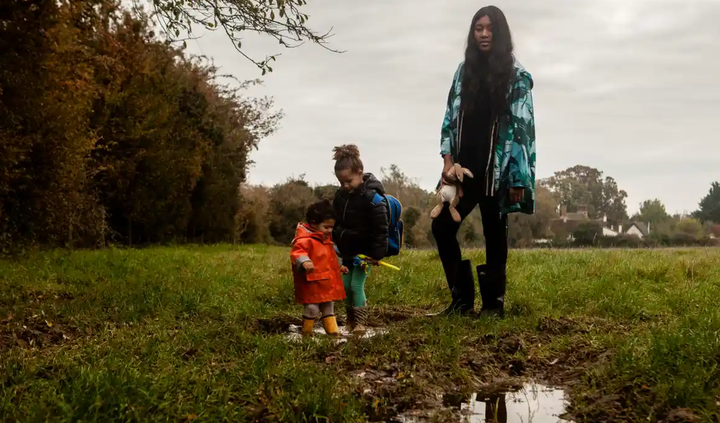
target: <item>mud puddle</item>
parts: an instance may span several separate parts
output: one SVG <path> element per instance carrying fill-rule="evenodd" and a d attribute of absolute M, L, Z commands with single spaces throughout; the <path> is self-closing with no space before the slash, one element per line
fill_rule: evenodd
<path fill-rule="evenodd" d="M 527 383 L 519 390 L 504 392 L 481 392 L 473 394 L 469 398 L 456 395 L 447 395 L 443 397 L 443 404 L 454 411 L 461 421 L 469 423 L 483 423 L 487 422 L 508 423 L 566 423 L 571 421 L 563 418 L 567 404 L 566 396 L 564 390 L 535 383 Z M 389 421 L 399 423 L 422 423 L 432 421 L 426 413 L 415 411 L 397 417 Z"/>
<path fill-rule="evenodd" d="M 355 338 L 366 339 L 385 334 L 387 333 L 387 329 L 381 328 L 368 327 L 362 336 L 355 336 L 342 325 L 339 329 L 340 336 L 334 341 L 337 343 L 342 343 L 346 342 L 351 338 Z M 289 326 L 286 338 L 291 341 L 302 341 L 301 327 L 297 325 L 291 324 Z M 325 332 L 323 328 L 319 326 L 315 326 L 313 329 L 313 339 L 323 338 L 328 336 Z"/>

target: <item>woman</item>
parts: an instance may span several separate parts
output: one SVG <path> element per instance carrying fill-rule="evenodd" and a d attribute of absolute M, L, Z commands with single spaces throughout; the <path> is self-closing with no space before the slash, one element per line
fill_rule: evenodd
<path fill-rule="evenodd" d="M 481 315 L 502 317 L 504 313 L 504 299 L 506 287 L 506 265 L 508 253 L 507 232 L 507 215 L 512 212 L 535 213 L 535 145 L 534 114 L 531 90 L 533 86 L 532 76 L 514 59 L 512 39 L 507 21 L 501 10 L 493 6 L 481 8 L 474 16 L 469 30 L 465 59 L 456 70 L 448 97 L 441 135 L 441 153 L 444 165 L 440 184 L 454 184 L 459 183 L 452 170 L 455 162 L 473 172 L 474 178 L 465 177 L 462 186 L 463 196 L 456 208 L 463 219 L 479 204 L 486 243 L 486 264 L 477 267 L 482 302 Z M 473 312 L 475 292 L 473 272 L 469 260 L 462 261 L 460 247 L 456 237 L 460 224 L 454 222 L 447 208 L 433 222 L 433 232 L 452 297 L 452 304 L 441 315 L 457 312 L 465 314 Z"/>

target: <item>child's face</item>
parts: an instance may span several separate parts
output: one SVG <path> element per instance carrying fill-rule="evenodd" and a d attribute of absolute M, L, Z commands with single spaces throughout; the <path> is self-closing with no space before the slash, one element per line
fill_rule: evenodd
<path fill-rule="evenodd" d="M 311 224 L 311 227 L 319 232 L 321 232 L 325 238 L 329 238 L 331 236 L 333 229 L 335 225 L 335 220 L 329 219 L 317 224 Z"/>
<path fill-rule="evenodd" d="M 349 193 L 354 191 L 363 184 L 363 171 L 354 172 L 350 169 L 344 169 L 346 170 L 337 171 L 336 176 L 341 185 L 341 188 L 345 191 Z"/>

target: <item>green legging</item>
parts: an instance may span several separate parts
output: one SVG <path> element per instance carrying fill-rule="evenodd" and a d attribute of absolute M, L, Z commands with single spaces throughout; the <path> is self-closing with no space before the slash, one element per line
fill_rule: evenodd
<path fill-rule="evenodd" d="M 348 266 L 349 270 L 348 274 L 343 275 L 343 282 L 346 295 L 346 302 L 349 306 L 360 307 L 365 307 L 366 303 L 366 297 L 364 289 L 365 283 L 368 276 L 370 267 L 367 268 L 368 273 L 360 266 L 352 266 Z"/>

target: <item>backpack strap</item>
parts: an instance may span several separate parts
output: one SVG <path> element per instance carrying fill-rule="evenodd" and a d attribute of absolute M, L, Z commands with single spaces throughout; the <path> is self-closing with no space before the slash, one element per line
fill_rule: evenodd
<path fill-rule="evenodd" d="M 380 203 L 381 202 L 385 201 L 385 197 L 382 195 L 376 192 L 375 193 L 371 201 L 373 205 L 376 205 Z"/>

